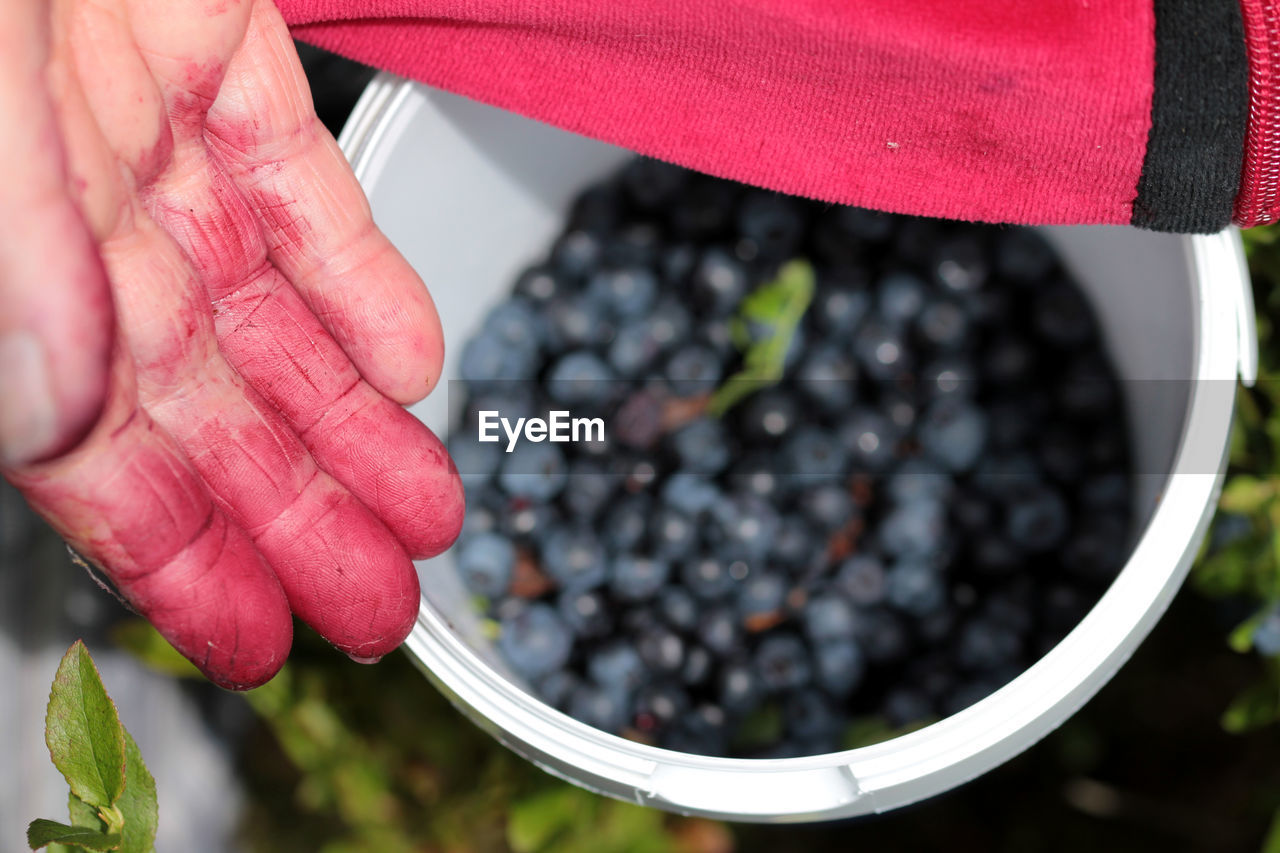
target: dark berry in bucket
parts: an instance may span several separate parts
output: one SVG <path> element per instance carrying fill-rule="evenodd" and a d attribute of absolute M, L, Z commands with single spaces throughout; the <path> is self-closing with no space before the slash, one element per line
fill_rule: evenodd
<path fill-rule="evenodd" d="M 468 521 L 455 553 L 460 578 L 485 609 L 509 670 L 547 703 L 597 728 L 659 746 L 714 755 L 784 757 L 846 748 L 852 732 L 915 725 L 956 712 L 1008 682 L 1072 629 L 1114 577 L 1128 554 L 1131 477 L 1120 391 L 1090 304 L 1046 242 L 1032 231 L 901 217 L 777 196 L 640 158 L 579 197 L 563 232 L 463 348 L 461 366 L 469 397 L 449 444 L 468 488 Z M 603 441 L 476 441 L 482 410 L 508 418 L 547 417 L 554 409 L 605 422 Z M 1255 644 L 1280 647 L 1280 616 L 1258 626 Z"/>

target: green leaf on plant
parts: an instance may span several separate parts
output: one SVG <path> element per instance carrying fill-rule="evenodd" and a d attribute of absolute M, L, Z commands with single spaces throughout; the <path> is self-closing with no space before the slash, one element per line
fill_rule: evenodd
<path fill-rule="evenodd" d="M 92 829 L 103 832 L 107 831 L 106 825 L 99 815 L 97 810 L 85 803 L 72 793 L 69 797 L 69 815 L 72 825 Z"/>
<path fill-rule="evenodd" d="M 1245 475 L 1236 475 L 1230 479 L 1223 490 L 1219 505 L 1223 511 L 1241 514 L 1252 514 L 1262 509 L 1265 504 L 1276 496 L 1275 484 L 1271 481 Z"/>
<path fill-rule="evenodd" d="M 536 853 L 545 849 L 559 836 L 579 822 L 585 822 L 589 817 L 584 811 L 584 805 L 590 811 L 594 804 L 584 798 L 579 790 L 566 786 L 560 786 L 513 803 L 507 821 L 507 842 L 515 853 Z"/>
<path fill-rule="evenodd" d="M 707 413 L 719 418 L 744 398 L 779 381 L 783 375 L 786 357 L 801 321 L 812 300 L 815 287 L 815 276 L 812 266 L 808 261 L 797 259 L 783 264 L 774 280 L 761 285 L 743 300 L 731 325 L 732 338 L 743 354 L 742 369 L 729 378 L 712 394 L 707 406 Z"/>
<path fill-rule="evenodd" d="M 125 730 L 126 784 L 118 805 L 125 819 L 122 827 L 120 853 L 151 853 L 154 849 L 154 843 L 158 822 L 157 792 L 154 779 L 146 766 L 136 743 L 131 735 Z"/>
<path fill-rule="evenodd" d="M 1248 652 L 1252 649 L 1253 643 L 1252 637 L 1257 626 L 1264 616 L 1264 611 L 1259 611 L 1242 622 L 1228 635 L 1228 645 L 1233 651 L 1243 654 Z"/>
<path fill-rule="evenodd" d="M 46 739 L 53 762 L 67 781 L 73 793 L 90 806 L 101 808 L 113 806 L 125 788 L 125 735 L 114 705 L 106 693 L 96 668 L 83 643 L 77 640 L 62 659 L 55 676 L 46 717 Z"/>
<path fill-rule="evenodd" d="M 116 644 L 133 655 L 154 671 L 173 677 L 203 679 L 204 677 L 196 667 L 176 650 L 150 623 L 137 619 L 122 623 L 113 629 L 111 636 Z"/>
<path fill-rule="evenodd" d="M 1223 728 L 1229 732 L 1238 734 L 1253 731 L 1266 726 L 1280 719 L 1280 690 L 1274 682 L 1265 681 L 1251 686 L 1241 693 L 1231 704 L 1224 713 L 1221 721 Z"/>
<path fill-rule="evenodd" d="M 119 850 L 121 843 L 121 836 L 79 826 L 70 826 L 55 821 L 36 819 L 30 824 L 27 831 L 27 841 L 33 851 L 55 843 L 97 851 Z"/>

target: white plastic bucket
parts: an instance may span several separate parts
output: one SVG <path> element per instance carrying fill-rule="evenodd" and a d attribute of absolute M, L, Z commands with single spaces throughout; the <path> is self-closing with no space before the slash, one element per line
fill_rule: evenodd
<path fill-rule="evenodd" d="M 550 772 L 600 793 L 669 810 L 735 820 L 776 821 L 821 820 L 883 811 L 934 795 L 981 774 L 1027 748 L 1063 722 L 1105 683 L 1150 631 L 1183 580 L 1214 511 L 1228 447 L 1237 377 L 1251 382 L 1257 367 L 1253 309 L 1239 235 L 1234 229 L 1207 236 L 1162 235 L 1123 227 L 1044 228 L 1093 302 L 1124 387 L 1138 475 L 1135 512 L 1139 533 L 1131 556 L 1117 579 L 1085 619 L 1061 643 L 1007 686 L 958 714 L 893 740 L 854 750 L 793 759 L 761 760 L 710 758 L 649 747 L 590 728 L 547 706 L 523 689 L 485 638 L 447 555 L 419 564 L 424 597 L 406 649 L 457 706 L 506 745 Z M 339 140 L 368 193 L 376 221 L 428 282 L 443 319 L 447 350 L 444 379 L 457 378 L 457 356 L 489 307 L 507 294 L 518 271 L 544 254 L 577 191 L 614 170 L 629 153 L 496 109 L 383 74 L 368 87 Z M 447 386 L 411 410 L 442 436 L 448 432 Z"/>

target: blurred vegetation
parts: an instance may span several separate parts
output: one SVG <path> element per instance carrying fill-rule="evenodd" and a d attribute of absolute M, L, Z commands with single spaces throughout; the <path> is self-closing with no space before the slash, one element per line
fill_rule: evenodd
<path fill-rule="evenodd" d="M 844 850 L 853 845 L 883 845 L 891 849 L 981 850 L 1280 851 L 1280 661 L 1254 649 L 1254 630 L 1280 600 L 1280 343 L 1272 328 L 1280 313 L 1280 229 L 1258 229 L 1246 235 L 1259 312 L 1260 378 L 1255 388 L 1241 390 L 1224 503 L 1189 586 L 1132 661 L 1093 701 L 1041 745 L 960 789 L 888 815 L 817 825 L 778 827 L 740 826 L 676 817 L 591 795 L 539 771 L 465 720 L 401 654 L 369 668 L 349 663 L 309 632 L 300 632 L 293 657 L 278 679 L 246 696 L 258 719 L 243 747 L 242 766 L 248 797 L 243 836 L 248 851 L 350 853 L 408 851 L 610 853 Z M 134 626 L 117 635 L 122 643 L 159 668 L 177 675 L 191 670 L 149 628 Z"/>

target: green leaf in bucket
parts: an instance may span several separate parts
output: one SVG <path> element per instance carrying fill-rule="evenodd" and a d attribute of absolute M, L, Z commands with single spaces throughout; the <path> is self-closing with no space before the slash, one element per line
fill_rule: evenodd
<path fill-rule="evenodd" d="M 718 418 L 749 395 L 777 383 L 783 376 L 786 358 L 799 325 L 813 298 L 815 287 L 815 275 L 811 264 L 802 258 L 783 264 L 774 280 L 761 285 L 743 300 L 731 325 L 734 340 L 743 352 L 742 369 L 725 381 L 712 395 L 707 405 L 707 413 Z"/>
<path fill-rule="evenodd" d="M 46 739 L 53 762 L 67 781 L 73 793 L 88 805 L 99 808 L 112 807 L 123 791 L 125 784 L 125 737 L 115 706 L 107 695 L 96 668 L 83 643 L 77 640 L 64 657 L 56 673 L 46 716 Z"/>

